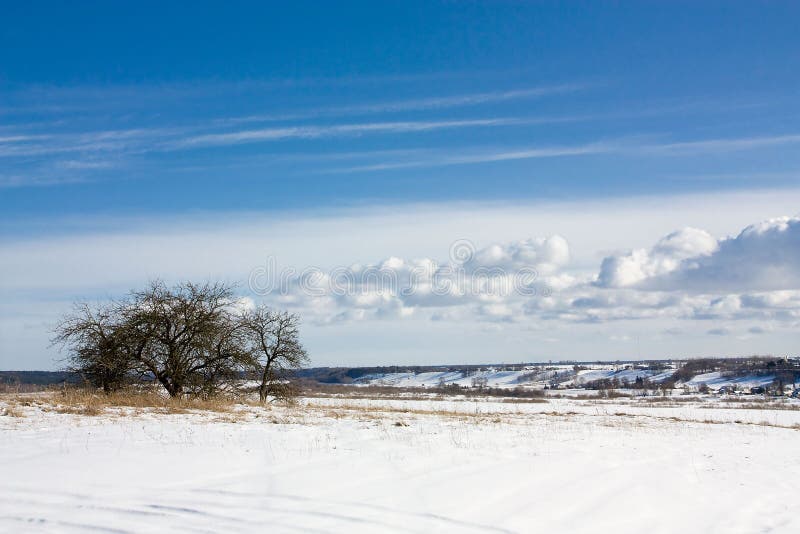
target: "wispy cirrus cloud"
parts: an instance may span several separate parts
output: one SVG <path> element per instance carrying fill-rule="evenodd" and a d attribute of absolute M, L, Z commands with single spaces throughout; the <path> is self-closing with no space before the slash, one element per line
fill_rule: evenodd
<path fill-rule="evenodd" d="M 665 153 L 712 152 L 726 152 L 744 150 L 750 150 L 767 147 L 787 145 L 800 143 L 800 134 L 788 134 L 784 135 L 760 136 L 737 138 L 721 138 L 679 142 L 651 145 L 642 147 L 643 150 L 648 151 Z"/>
<path fill-rule="evenodd" d="M 425 120 L 352 123 L 321 125 L 295 125 L 214 133 L 207 123 L 189 127 L 168 127 L 70 132 L 44 135 L 13 135 L 0 138 L 0 157 L 23 157 L 76 152 L 90 153 L 103 152 L 168 152 L 183 149 L 296 139 L 315 139 L 345 136 L 356 136 L 391 133 L 410 133 L 449 129 L 479 128 L 508 126 L 529 123 L 530 119 L 508 117 L 453 120 Z"/>
<path fill-rule="evenodd" d="M 474 147 L 458 147 L 435 154 L 431 157 L 412 161 L 389 161 L 328 170 L 332 173 L 352 173 L 476 164 L 543 158 L 592 155 L 614 153 L 637 156 L 676 156 L 696 154 L 733 152 L 800 143 L 800 134 L 790 135 L 701 140 L 661 143 L 644 143 L 627 138 L 595 141 L 576 145 L 556 145 L 487 151 Z"/>
<path fill-rule="evenodd" d="M 354 113 L 392 112 L 437 109 L 477 105 L 515 100 L 538 98 L 546 96 L 574 92 L 584 89 L 588 86 L 584 84 L 563 84 L 565 85 L 548 86 L 514 90 L 477 93 L 439 97 L 423 98 L 383 103 L 352 106 L 340 108 L 343 112 Z"/>
<path fill-rule="evenodd" d="M 204 125 L 191 128 L 143 128 L 55 134 L 10 135 L 0 139 L 0 158 L 44 158 L 39 166 L 18 169 L 6 176 L 0 188 L 71 184 L 89 181 L 91 177 L 74 177 L 77 172 L 102 172 L 131 157 L 145 157 L 151 153 L 164 153 L 243 144 L 266 143 L 284 140 L 311 140 L 341 137 L 356 137 L 385 134 L 408 134 L 449 129 L 494 128 L 534 124 L 543 119 L 533 118 L 506 117 L 501 118 L 430 121 L 400 121 L 292 126 L 209 133 Z M 288 159 L 341 161 L 349 159 L 362 159 L 363 164 L 342 167 L 328 166 L 312 171 L 317 174 L 346 174 L 498 163 L 549 158 L 573 158 L 611 154 L 630 157 L 672 158 L 705 154 L 751 151 L 772 147 L 788 146 L 800 143 L 800 133 L 732 138 L 719 138 L 672 142 L 653 142 L 652 138 L 630 137 L 590 141 L 578 144 L 488 148 L 475 146 L 452 146 L 442 150 L 434 147 L 321 153 L 311 154 L 285 154 Z M 69 156 L 61 161 L 47 160 L 48 156 Z M 228 166 L 236 163 L 226 159 L 219 165 Z M 280 158 L 281 154 L 271 154 L 271 159 Z M 246 166 L 253 162 L 239 162 Z"/>
<path fill-rule="evenodd" d="M 524 100 L 581 91 L 587 84 L 566 84 L 415 98 L 411 99 L 318 108 L 292 115 L 291 109 L 282 117 L 249 116 L 215 120 L 211 116 L 183 123 L 178 116 L 127 122 L 129 118 L 121 118 L 114 126 L 132 126 L 89 130 L 84 127 L 99 125 L 94 121 L 48 127 L 3 129 L 0 139 L 0 158 L 17 158 L 6 170 L 16 187 L 24 185 L 24 175 L 39 175 L 33 161 L 55 172 L 101 171 L 109 166 L 99 160 L 131 158 L 168 160 L 167 153 L 239 145 L 276 142 L 286 140 L 317 140 L 403 134 L 413 139 L 415 133 L 456 130 L 485 135 L 494 128 L 513 127 L 513 146 L 501 144 L 464 146 L 450 139 L 437 140 L 407 154 L 394 153 L 386 147 L 374 146 L 373 159 L 364 158 L 363 165 L 323 169 L 324 173 L 361 173 L 529 160 L 560 157 L 580 157 L 611 153 L 629 157 L 667 158 L 690 157 L 700 154 L 765 150 L 774 147 L 788 147 L 800 143 L 800 134 L 791 132 L 730 138 L 672 139 L 600 136 L 573 144 L 559 144 L 554 140 L 533 146 L 525 146 L 526 126 L 608 120 L 681 112 L 698 107 L 698 103 L 680 103 L 649 109 L 636 109 L 543 116 L 516 114 L 505 116 L 410 119 L 406 120 L 322 121 L 303 123 L 302 119 L 314 116 L 327 117 L 438 110 Z M 231 155 L 221 152 L 213 154 L 220 166 L 239 164 L 242 154 Z M 286 123 L 270 127 L 245 127 L 243 123 L 275 119 Z M 31 184 L 74 183 L 74 178 L 63 176 L 53 180 L 31 180 Z M 318 159 L 347 159 L 331 152 Z M 172 89 L 161 88 L 155 93 L 175 96 Z M 170 167 L 171 163 L 160 161 L 161 168 Z M 109 126 L 105 116 L 100 124 Z M 310 169 L 310 173 L 319 174 L 319 169 Z M 609 134 L 624 136 L 624 131 Z M 204 160 L 203 165 L 215 164 Z"/>
<path fill-rule="evenodd" d="M 405 133 L 457 128 L 502 126 L 520 124 L 522 120 L 515 118 L 494 118 L 492 119 L 442 120 L 436 121 L 401 121 L 326 125 L 296 126 L 243 130 L 232 132 L 199 135 L 179 140 L 167 146 L 173 149 L 206 146 L 228 145 L 289 139 L 308 139 L 341 136 L 353 136 L 376 133 Z"/>
<path fill-rule="evenodd" d="M 115 167 L 115 162 L 107 160 L 85 160 L 75 159 L 73 160 L 69 160 L 59 161 L 56 166 L 63 169 L 86 170 L 108 169 Z"/>
<path fill-rule="evenodd" d="M 41 134 L 36 135 L 22 135 L 0 136 L 0 144 L 10 144 L 26 142 L 35 141 L 46 139 L 52 136 Z"/>
<path fill-rule="evenodd" d="M 457 155 L 442 155 L 438 157 L 413 161 L 401 161 L 355 166 L 331 170 L 332 173 L 346 173 L 369 172 L 388 170 L 460 165 L 555 157 L 570 156 L 576 156 L 605 153 L 617 149 L 612 145 L 599 142 L 573 146 L 557 146 L 511 150 L 504 150 L 467 155 L 471 150 L 459 150 Z"/>
<path fill-rule="evenodd" d="M 292 120 L 316 117 L 332 117 L 352 115 L 360 115 L 417 111 L 425 111 L 463 107 L 520 100 L 541 98 L 547 96 L 575 92 L 585 89 L 589 85 L 573 83 L 502 91 L 495 91 L 400 100 L 365 104 L 324 107 L 293 114 L 270 114 L 235 117 L 221 120 L 230 124 L 254 122 L 269 122 L 283 120 Z"/>
<path fill-rule="evenodd" d="M 38 187 L 70 184 L 85 183 L 90 181 L 84 177 L 76 176 L 48 176 L 22 174 L 18 175 L 0 175 L 0 189 L 10 189 L 28 187 Z"/>
<path fill-rule="evenodd" d="M 0 137 L 0 157 L 21 157 L 78 152 L 86 153 L 131 151 L 139 153 L 172 151 L 186 149 L 296 139 L 317 139 L 335 137 L 395 133 L 411 133 L 450 129 L 483 128 L 532 125 L 553 120 L 548 118 L 524 117 L 503 117 L 457 120 L 397 121 L 319 125 L 297 125 L 213 133 L 201 133 L 208 128 L 203 125 L 190 128 L 144 128 L 51 134 L 15 135 Z M 633 137 L 593 141 L 582 144 L 511 148 L 476 152 L 475 147 L 453 147 L 433 158 L 415 161 L 382 162 L 371 165 L 336 170 L 335 172 L 362 172 L 388 169 L 441 166 L 550 157 L 616 152 L 637 155 L 676 155 L 753 150 L 800 143 L 800 134 L 787 134 L 732 138 L 720 138 L 658 143 L 636 141 Z M 376 151 L 376 154 L 387 154 L 391 151 Z"/>
<path fill-rule="evenodd" d="M 156 150 L 159 144 L 178 135 L 185 134 L 187 129 L 179 128 L 132 128 L 124 129 L 66 132 L 50 134 L 19 136 L 13 136 L 17 140 L 5 141 L 0 138 L 0 157 L 20 157 L 41 156 L 72 153 L 121 153 L 129 151 L 148 152 Z"/>

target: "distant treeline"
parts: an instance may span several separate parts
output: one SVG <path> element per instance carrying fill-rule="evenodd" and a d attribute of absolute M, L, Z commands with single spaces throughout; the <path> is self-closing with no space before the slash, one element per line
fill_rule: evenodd
<path fill-rule="evenodd" d="M 47 386 L 56 384 L 71 383 L 77 383 L 81 380 L 77 373 L 61 371 L 0 371 L 0 384 L 7 385 L 28 385 Z"/>

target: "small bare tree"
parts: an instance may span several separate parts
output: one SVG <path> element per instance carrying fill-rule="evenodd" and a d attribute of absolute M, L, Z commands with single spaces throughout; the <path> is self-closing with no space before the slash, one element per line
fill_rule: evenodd
<path fill-rule="evenodd" d="M 308 356 L 299 340 L 299 316 L 290 313 L 274 311 L 264 306 L 260 306 L 243 314 L 240 320 L 245 329 L 251 356 L 251 367 L 259 382 L 258 390 L 260 402 L 265 402 L 269 397 L 278 398 L 286 398 L 292 394 L 291 384 L 287 378 L 287 371 L 299 368 L 308 361 Z"/>
<path fill-rule="evenodd" d="M 472 378 L 472 387 L 477 389 L 482 390 L 488 385 L 488 378 L 484 376 L 477 376 Z"/>
<path fill-rule="evenodd" d="M 66 315 L 56 327 L 53 343 L 67 347 L 70 353 L 68 369 L 79 374 L 91 385 L 102 389 L 107 394 L 120 389 L 126 382 L 135 366 L 135 356 L 125 336 L 125 327 L 119 323 L 118 310 L 114 305 L 92 307 L 86 303 L 75 304 L 72 313 Z"/>

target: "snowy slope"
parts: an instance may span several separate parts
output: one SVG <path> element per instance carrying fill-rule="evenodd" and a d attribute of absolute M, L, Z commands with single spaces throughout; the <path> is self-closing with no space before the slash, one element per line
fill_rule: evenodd
<path fill-rule="evenodd" d="M 686 382 L 686 386 L 697 387 L 705 383 L 711 390 L 716 390 L 724 386 L 736 386 L 743 390 L 747 390 L 752 387 L 770 385 L 775 379 L 775 375 L 749 375 L 738 377 L 725 376 L 719 372 L 711 372 L 695 376 L 690 380 Z"/>
<path fill-rule="evenodd" d="M 639 377 L 646 378 L 655 383 L 660 383 L 671 376 L 675 370 L 660 371 L 646 370 L 617 369 L 610 365 L 600 365 L 596 368 L 578 371 L 577 384 L 572 365 L 561 365 L 546 369 L 541 367 L 532 367 L 528 369 L 512 371 L 494 368 L 465 373 L 458 371 L 425 372 L 421 373 L 407 372 L 365 375 L 355 382 L 359 385 L 378 385 L 402 387 L 434 387 L 439 385 L 456 384 L 462 386 L 472 386 L 475 379 L 485 379 L 488 387 L 509 388 L 523 386 L 542 387 L 552 381 L 562 386 L 581 386 L 596 380 L 617 378 L 620 382 L 627 381 L 632 384 Z"/>
<path fill-rule="evenodd" d="M 621 383 L 625 382 L 634 383 L 638 377 L 648 380 L 653 383 L 660 383 L 672 376 L 675 370 L 659 371 L 655 370 L 629 369 L 624 369 L 616 371 L 613 369 L 607 369 L 591 370 L 583 370 L 578 372 L 577 385 L 587 384 L 587 383 L 603 379 L 610 380 L 616 379 Z"/>
<path fill-rule="evenodd" d="M 478 371 L 472 371 L 468 373 L 457 371 L 430 372 L 416 373 L 411 372 L 401 373 L 373 374 L 362 377 L 356 381 L 357 384 L 384 385 L 402 387 L 434 387 L 440 385 L 455 384 L 463 386 L 471 386 L 474 379 L 485 379 L 488 387 L 513 387 L 531 383 L 524 378 L 530 374 L 532 370 L 512 371 L 493 369 Z M 553 374 L 543 373 L 542 379 Z"/>

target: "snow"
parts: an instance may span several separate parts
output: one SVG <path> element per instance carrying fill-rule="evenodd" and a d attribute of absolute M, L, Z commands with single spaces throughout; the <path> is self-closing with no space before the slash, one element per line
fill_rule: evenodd
<path fill-rule="evenodd" d="M 747 375 L 739 377 L 727 376 L 720 372 L 710 372 L 694 376 L 691 380 L 686 382 L 686 385 L 692 387 L 698 387 L 702 384 L 706 384 L 710 389 L 715 390 L 725 386 L 736 386 L 742 390 L 749 390 L 749 388 L 759 386 L 769 386 L 775 379 L 775 375 Z"/>
<path fill-rule="evenodd" d="M 462 386 L 472 386 L 474 379 L 481 379 L 485 378 L 489 387 L 514 387 L 531 383 L 525 377 L 535 371 L 529 370 L 520 370 L 510 371 L 490 368 L 485 370 L 478 370 L 467 373 L 459 371 L 424 372 L 420 373 L 408 372 L 367 375 L 358 379 L 357 384 L 384 385 L 402 387 L 434 387 L 440 385 L 456 384 Z M 541 373 L 542 378 L 553 375 L 551 373 Z"/>
<path fill-rule="evenodd" d="M 593 381 L 602 380 L 611 380 L 616 379 L 621 383 L 625 382 L 634 383 L 638 377 L 649 380 L 654 383 L 658 383 L 662 382 L 671 376 L 675 370 L 663 371 L 640 369 L 625 369 L 619 370 L 607 369 L 595 370 L 591 369 L 579 371 L 577 380 L 579 384 L 585 384 Z"/>
<path fill-rule="evenodd" d="M 420 372 L 422 373 L 406 372 L 365 375 L 355 382 L 361 385 L 375 385 L 405 387 L 434 387 L 440 385 L 456 384 L 460 386 L 473 386 L 473 379 L 486 379 L 488 387 L 498 388 L 531 387 L 541 387 L 553 381 L 564 387 L 574 386 L 575 374 L 572 365 L 556 365 L 545 368 L 535 367 L 518 370 L 505 370 L 501 368 L 491 368 L 466 373 L 459 371 Z M 617 379 L 621 382 L 626 381 L 633 383 L 637 377 L 647 378 L 654 383 L 660 383 L 672 376 L 674 369 L 664 371 L 640 369 L 617 368 L 612 365 L 597 365 L 592 368 L 578 371 L 578 383 L 582 384 L 603 379 Z"/>
<path fill-rule="evenodd" d="M 467 373 L 456 371 L 424 372 L 420 373 L 406 372 L 367 375 L 357 380 L 356 385 L 377 385 L 413 388 L 453 384 L 471 387 L 474 379 L 485 379 L 487 387 L 498 388 L 528 387 L 539 388 L 555 384 L 563 388 L 582 387 L 589 383 L 600 380 L 616 380 L 621 384 L 626 383 L 633 384 L 639 376 L 653 384 L 659 384 L 672 377 L 675 369 L 658 370 L 654 369 L 636 369 L 629 366 L 620 366 L 605 364 L 597 364 L 577 372 L 577 377 L 572 365 L 557 365 L 546 367 L 534 367 L 512 371 L 492 367 Z M 701 384 L 705 384 L 714 391 L 724 386 L 737 386 L 740 391 L 747 391 L 752 387 L 769 385 L 774 381 L 775 375 L 750 375 L 737 377 L 725 375 L 719 372 L 711 372 L 695 376 L 682 384 L 696 390 Z"/>
<path fill-rule="evenodd" d="M 67 415 L 25 406 L 23 418 L 0 416 L 0 532 L 571 532 L 800 532 L 800 503 L 794 498 L 800 465 L 795 453 L 800 423 L 798 405 L 786 400 L 777 405 L 783 409 L 748 409 L 746 404 L 712 401 L 648 403 L 637 399 L 594 401 L 561 398 L 542 403 L 517 403 L 449 397 L 442 400 L 306 398 L 297 405 L 242 409 L 242 414 L 171 414 L 110 412 L 99 416 Z"/>

